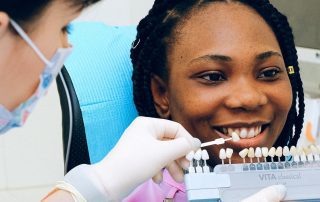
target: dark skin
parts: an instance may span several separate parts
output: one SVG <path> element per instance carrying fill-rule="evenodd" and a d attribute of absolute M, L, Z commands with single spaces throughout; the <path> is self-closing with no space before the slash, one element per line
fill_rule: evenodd
<path fill-rule="evenodd" d="M 220 163 L 219 152 L 221 148 L 234 148 L 234 154 L 231 162 L 238 163 L 243 161 L 237 154 L 244 148 L 254 147 L 272 147 L 283 129 L 292 101 L 291 86 L 278 42 L 272 30 L 262 18 L 255 11 L 244 5 L 237 3 L 214 3 L 200 10 L 194 10 L 189 19 L 178 26 L 179 33 L 175 33 L 175 43 L 171 46 L 167 56 L 169 73 L 168 79 L 163 79 L 158 76 L 154 75 L 152 79 L 151 86 L 156 109 L 160 117 L 174 120 L 180 123 L 194 136 L 198 138 L 203 142 L 211 141 L 217 138 L 227 138 L 231 134 L 230 130 L 243 136 L 239 142 L 228 142 L 222 146 L 212 146 L 206 147 L 212 160 L 211 165 Z"/>

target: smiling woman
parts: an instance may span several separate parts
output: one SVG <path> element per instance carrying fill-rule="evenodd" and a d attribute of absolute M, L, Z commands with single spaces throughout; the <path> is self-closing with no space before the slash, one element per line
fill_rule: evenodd
<path fill-rule="evenodd" d="M 182 124 L 190 133 L 204 141 L 209 141 L 215 138 L 228 136 L 234 131 L 238 133 L 243 140 L 236 143 L 230 143 L 233 148 L 240 150 L 245 147 L 281 145 L 295 145 L 301 130 L 304 106 L 303 101 L 303 94 L 296 53 L 291 30 L 285 18 L 267 1 L 193 1 L 181 2 L 177 1 L 162 3 L 156 1 L 154 6 L 149 15 L 141 21 L 138 27 L 137 41 L 141 40 L 138 46 L 132 50 L 134 92 L 135 102 L 140 115 L 158 117 L 174 120 Z M 218 156 L 219 146 L 210 149 L 213 159 Z M 297 94 L 299 98 L 299 114 L 297 117 L 295 106 Z M 290 66 L 294 66 L 295 74 L 288 74 L 286 69 Z M 292 129 L 294 125 L 296 134 L 292 135 Z M 141 89 L 150 89 L 145 91 Z"/>
<path fill-rule="evenodd" d="M 135 104 L 140 114 L 144 116 L 159 117 L 179 122 L 194 136 L 205 142 L 221 137 L 226 138 L 230 136 L 232 132 L 237 132 L 241 139 L 239 142 L 226 143 L 225 147 L 230 147 L 238 151 L 248 147 L 265 147 L 295 145 L 300 135 L 303 121 L 304 108 L 302 82 L 300 78 L 296 52 L 291 29 L 285 17 L 281 14 L 266 0 L 217 1 L 213 0 L 185 1 L 155 1 L 154 5 L 147 16 L 140 22 L 134 48 L 130 51 L 134 69 L 133 73 L 134 95 Z M 215 146 L 208 149 L 212 165 L 218 164 L 218 160 L 220 147 Z M 298 96 L 299 114 L 295 105 Z M 239 155 L 233 162 L 241 162 Z"/>

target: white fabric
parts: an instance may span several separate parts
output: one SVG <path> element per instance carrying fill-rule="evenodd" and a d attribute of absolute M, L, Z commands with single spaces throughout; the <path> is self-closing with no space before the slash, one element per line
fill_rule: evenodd
<path fill-rule="evenodd" d="M 87 200 L 79 193 L 77 189 L 72 186 L 73 185 L 66 183 L 68 182 L 60 181 L 59 181 L 57 185 L 56 184 L 55 188 L 66 191 L 70 193 L 72 197 L 75 202 L 87 202 Z"/>
<path fill-rule="evenodd" d="M 65 182 L 72 185 L 85 199 L 86 201 L 91 202 L 104 202 L 111 201 L 110 197 L 109 197 L 105 191 L 103 186 L 100 180 L 93 170 L 93 167 L 89 165 L 82 164 L 74 168 L 70 171 L 66 175 L 64 179 Z"/>

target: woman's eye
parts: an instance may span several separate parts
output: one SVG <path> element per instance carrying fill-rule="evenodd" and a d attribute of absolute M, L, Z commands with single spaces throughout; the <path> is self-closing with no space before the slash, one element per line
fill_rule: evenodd
<path fill-rule="evenodd" d="M 267 69 L 262 71 L 260 75 L 257 77 L 259 78 L 267 80 L 273 80 L 277 78 L 278 78 L 279 73 L 281 72 L 280 68 L 273 68 L 271 69 Z"/>
<path fill-rule="evenodd" d="M 205 73 L 200 75 L 199 77 L 202 79 L 203 79 L 207 82 L 214 83 L 220 82 L 226 80 L 225 76 L 222 73 L 218 72 L 208 72 L 210 73 Z"/>
<path fill-rule="evenodd" d="M 62 30 L 63 32 L 69 34 L 71 33 L 72 29 L 71 25 L 69 24 L 67 25 L 62 28 Z"/>

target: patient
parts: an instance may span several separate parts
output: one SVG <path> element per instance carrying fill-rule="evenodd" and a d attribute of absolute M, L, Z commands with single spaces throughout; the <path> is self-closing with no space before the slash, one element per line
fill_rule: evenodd
<path fill-rule="evenodd" d="M 191 134 L 204 142 L 222 137 L 226 138 L 234 131 L 239 134 L 242 139 L 238 142 L 227 143 L 222 147 L 232 147 L 236 154 L 244 148 L 253 147 L 291 146 L 296 144 L 301 132 L 303 122 L 304 106 L 302 83 L 299 73 L 296 51 L 291 28 L 288 23 L 286 17 L 281 14 L 266 0 L 229 1 L 199 0 L 156 0 L 148 15 L 140 22 L 131 55 L 133 67 L 134 100 L 140 115 L 168 119 L 181 123 Z M 166 198 L 172 198 L 176 201 L 187 201 L 183 184 L 177 183 L 164 171 L 164 180 L 159 185 L 149 181 L 137 188 L 126 200 L 131 201 L 161 201 Z M 212 146 L 207 148 L 210 156 L 212 166 L 220 162 L 219 157 L 220 146 Z M 236 163 L 242 161 L 239 156 L 234 155 L 232 162 Z M 296 107 L 298 101 L 298 113 Z"/>

